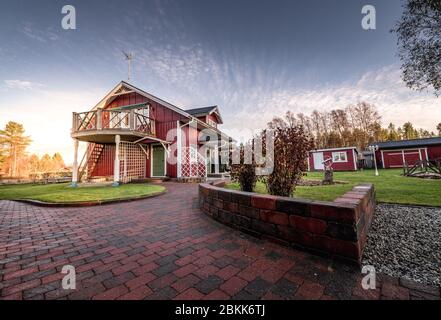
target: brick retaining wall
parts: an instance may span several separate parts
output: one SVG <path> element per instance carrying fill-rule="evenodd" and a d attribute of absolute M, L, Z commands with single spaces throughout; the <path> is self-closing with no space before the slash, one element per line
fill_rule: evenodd
<path fill-rule="evenodd" d="M 375 192 L 372 184 L 359 185 L 333 202 L 326 202 L 274 196 L 231 190 L 223 188 L 225 181 L 218 181 L 213 183 L 203 183 L 199 185 L 199 199 L 201 210 L 213 218 L 227 225 L 259 237 L 263 237 L 273 241 L 337 258 L 343 259 L 360 264 L 368 230 L 372 220 L 375 209 Z"/>

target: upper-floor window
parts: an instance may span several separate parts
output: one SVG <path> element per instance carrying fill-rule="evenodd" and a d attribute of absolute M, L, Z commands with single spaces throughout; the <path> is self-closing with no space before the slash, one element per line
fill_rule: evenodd
<path fill-rule="evenodd" d="M 333 152 L 332 154 L 332 158 L 333 162 L 347 162 L 347 153 L 345 152 Z"/>
<path fill-rule="evenodd" d="M 137 112 L 143 116 L 148 117 L 149 117 L 150 113 L 150 110 L 149 105 L 146 105 L 145 107 L 138 109 L 137 108 Z"/>
<path fill-rule="evenodd" d="M 209 117 L 207 120 L 207 123 L 211 126 L 216 128 L 217 127 L 217 123 L 211 119 Z"/>

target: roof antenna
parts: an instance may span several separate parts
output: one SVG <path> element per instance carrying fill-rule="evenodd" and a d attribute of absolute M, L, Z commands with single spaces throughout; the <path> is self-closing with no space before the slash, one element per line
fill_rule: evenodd
<path fill-rule="evenodd" d="M 131 52 L 127 52 L 123 51 L 122 52 L 125 57 L 125 58 L 128 62 L 128 81 L 130 81 L 131 77 L 131 63 L 133 59 L 133 54 Z"/>

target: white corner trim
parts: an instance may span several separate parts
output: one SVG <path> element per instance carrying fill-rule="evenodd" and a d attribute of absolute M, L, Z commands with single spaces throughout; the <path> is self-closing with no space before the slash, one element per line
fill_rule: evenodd
<path fill-rule="evenodd" d="M 357 165 L 357 161 L 356 157 L 355 150 L 353 150 L 353 158 L 355 171 L 356 171 L 358 170 Z"/>
<path fill-rule="evenodd" d="M 179 120 L 177 123 L 177 167 L 177 177 L 180 178 L 182 177 L 182 131 Z"/>
<path fill-rule="evenodd" d="M 382 165 L 383 169 L 385 169 L 384 154 L 382 149 L 381 151 Z M 374 156 L 376 156 L 375 153 Z"/>

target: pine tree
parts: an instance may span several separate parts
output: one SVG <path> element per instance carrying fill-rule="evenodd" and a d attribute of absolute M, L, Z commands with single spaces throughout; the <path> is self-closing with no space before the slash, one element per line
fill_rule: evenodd
<path fill-rule="evenodd" d="M 25 131 L 23 125 L 12 121 L 9 121 L 6 125 L 4 130 L 0 130 L 0 145 L 4 146 L 4 150 L 6 158 L 4 162 L 7 167 L 7 171 L 9 176 L 16 176 L 19 172 L 18 163 L 25 157 L 26 151 L 27 146 L 31 143 L 30 137 L 23 135 Z"/>

